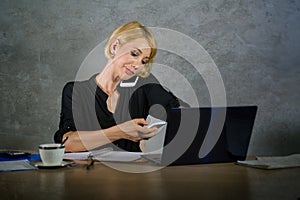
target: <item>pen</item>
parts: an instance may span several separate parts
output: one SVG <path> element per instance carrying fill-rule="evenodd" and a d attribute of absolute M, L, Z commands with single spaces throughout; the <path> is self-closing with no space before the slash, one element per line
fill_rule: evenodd
<path fill-rule="evenodd" d="M 87 160 L 91 162 L 87 165 L 86 169 L 89 170 L 90 170 L 92 166 L 93 166 L 95 161 L 94 157 L 96 157 L 96 158 L 108 152 L 114 151 L 112 150 L 114 149 L 110 147 L 106 147 L 108 148 L 105 148 L 91 152 L 90 153 L 88 156 Z"/>
<path fill-rule="evenodd" d="M 90 161 L 91 161 L 86 167 L 87 171 L 88 169 L 89 171 L 94 164 L 95 159 L 94 161 L 93 156 L 92 154 L 89 154 L 88 159 Z"/>

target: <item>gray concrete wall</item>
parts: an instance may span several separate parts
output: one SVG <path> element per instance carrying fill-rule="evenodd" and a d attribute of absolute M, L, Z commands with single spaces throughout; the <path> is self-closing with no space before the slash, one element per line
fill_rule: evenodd
<path fill-rule="evenodd" d="M 66 81 L 75 79 L 78 70 L 82 62 L 95 46 L 103 41 L 113 29 L 127 21 L 138 20 L 148 26 L 172 29 L 187 35 L 197 41 L 209 54 L 214 61 L 222 76 L 226 91 L 228 105 L 258 105 L 259 109 L 249 150 L 250 155 L 282 155 L 296 152 L 300 153 L 299 101 L 300 43 L 300 2 L 293 0 L 201 0 L 127 1 L 107 1 L 95 0 L 83 1 L 77 0 L 63 1 L 57 0 L 53 1 L 31 0 L 33 1 L 3 0 L 0 3 L 0 89 L 1 93 L 0 100 L 0 148 L 29 149 L 37 149 L 38 144 L 52 141 L 53 135 L 58 126 L 60 107 L 61 90 Z M 156 62 L 174 66 L 195 85 L 200 86 L 195 89 L 201 96 L 200 105 L 209 105 L 210 101 L 204 81 L 194 77 L 194 72 L 188 67 L 189 63 L 167 52 L 160 52 Z M 186 52 L 194 51 L 187 47 Z"/>

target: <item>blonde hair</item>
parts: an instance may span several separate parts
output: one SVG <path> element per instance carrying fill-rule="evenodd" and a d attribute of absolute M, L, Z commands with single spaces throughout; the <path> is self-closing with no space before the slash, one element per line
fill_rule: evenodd
<path fill-rule="evenodd" d="M 113 55 L 110 50 L 110 47 L 112 43 L 116 39 L 118 39 L 121 45 L 136 39 L 142 38 L 146 39 L 147 42 L 151 49 L 151 53 L 149 59 L 149 61 L 140 72 L 140 73 L 137 75 L 141 77 L 145 77 L 149 76 L 154 58 L 157 52 L 157 46 L 156 41 L 152 32 L 147 27 L 143 26 L 140 22 L 136 21 L 132 21 L 124 24 L 118 28 L 114 30 L 108 38 L 107 41 L 105 48 L 105 54 L 107 58 L 113 58 Z"/>

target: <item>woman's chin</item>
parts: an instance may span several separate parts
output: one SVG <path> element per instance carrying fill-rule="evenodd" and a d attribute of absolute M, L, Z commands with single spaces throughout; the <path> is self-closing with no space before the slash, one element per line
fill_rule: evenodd
<path fill-rule="evenodd" d="M 125 81 L 130 79 L 135 75 L 124 74 L 121 78 L 121 80 L 125 80 Z"/>

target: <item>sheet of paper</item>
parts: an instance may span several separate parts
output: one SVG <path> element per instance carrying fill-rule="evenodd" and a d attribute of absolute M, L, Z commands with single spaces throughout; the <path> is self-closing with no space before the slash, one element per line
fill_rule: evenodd
<path fill-rule="evenodd" d="M 100 161 L 105 161 L 122 162 L 131 162 L 140 159 L 143 154 L 144 153 L 139 152 L 135 152 L 117 151 L 112 151 L 108 152 L 94 156 L 94 159 Z"/>
<path fill-rule="evenodd" d="M 31 165 L 30 164 L 28 160 L 17 160 L 15 161 L 1 161 L 0 164 L 0 172 L 11 171 L 17 171 L 28 170 L 32 170 L 37 169 L 37 168 Z"/>
<path fill-rule="evenodd" d="M 77 153 L 65 153 L 64 155 L 64 159 L 77 160 L 86 160 L 88 157 L 90 153 L 91 152 L 79 152 Z"/>
<path fill-rule="evenodd" d="M 300 154 L 291 154 L 293 155 L 285 156 L 271 156 L 257 157 L 257 160 L 251 160 L 241 161 L 237 161 L 237 164 L 253 167 L 257 168 L 268 169 L 291 168 L 289 167 L 300 167 Z"/>
<path fill-rule="evenodd" d="M 107 151 L 97 152 L 97 151 L 73 153 L 66 153 L 65 152 L 64 159 L 77 160 L 85 160 L 89 158 L 87 157 L 91 154 L 94 160 L 103 161 L 125 162 L 129 162 L 137 160 L 141 158 L 141 156 L 145 153 L 137 152 L 133 152 L 119 151 L 115 151 L 109 150 L 111 151 Z"/>

